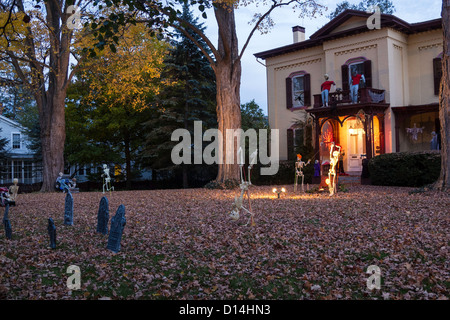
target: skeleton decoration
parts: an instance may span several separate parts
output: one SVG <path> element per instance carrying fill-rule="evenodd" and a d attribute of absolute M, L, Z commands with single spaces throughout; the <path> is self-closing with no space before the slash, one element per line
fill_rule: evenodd
<path fill-rule="evenodd" d="M 252 212 L 251 205 L 249 190 L 249 186 L 252 185 L 250 177 L 252 167 L 256 163 L 257 153 L 257 148 L 250 156 L 250 163 L 248 167 L 248 181 L 245 181 L 245 174 L 243 169 L 244 165 L 244 157 L 243 153 L 242 148 L 239 148 L 238 153 L 238 159 L 240 159 L 239 168 L 240 166 L 240 178 L 241 182 L 240 186 L 241 192 L 239 197 L 235 197 L 235 200 L 232 206 L 232 209 L 230 213 L 230 217 L 234 220 L 238 220 L 240 216 L 240 211 L 243 210 L 251 215 L 246 225 L 251 221 L 251 226 L 255 226 L 254 219 L 254 213 Z M 244 195 L 247 195 L 248 203 L 248 209 L 243 206 Z"/>
<path fill-rule="evenodd" d="M 303 157 L 299 154 L 297 154 L 297 160 L 295 164 L 295 175 L 294 188 L 294 192 L 297 192 L 298 177 L 299 178 L 300 176 L 302 180 L 301 185 L 301 191 L 304 192 L 304 180 L 303 167 L 311 163 L 311 159 L 307 160 L 309 161 L 305 163 L 305 162 L 301 160 L 302 158 Z"/>
<path fill-rule="evenodd" d="M 9 188 L 9 197 L 11 201 L 15 202 L 16 200 L 19 188 L 18 183 L 18 179 L 16 178 L 14 179 L 13 180 L 13 186 L 12 184 Z"/>
<path fill-rule="evenodd" d="M 103 180 L 103 195 L 105 192 L 105 190 L 109 192 L 112 190 L 113 192 L 115 187 L 111 186 L 111 179 L 109 173 L 109 169 L 107 165 L 105 164 L 103 164 L 103 169 L 104 173 L 102 174 Z"/>
<path fill-rule="evenodd" d="M 416 127 L 416 123 L 414 123 L 414 127 L 412 128 L 406 128 L 407 133 L 411 135 L 411 139 L 417 141 L 418 139 L 418 133 L 423 133 L 423 129 L 425 129 L 425 127 L 418 128 Z"/>
<path fill-rule="evenodd" d="M 336 166 L 339 160 L 340 153 L 341 151 L 341 147 L 332 142 L 331 144 L 330 151 L 330 167 L 328 175 L 327 183 L 329 188 L 330 196 L 332 196 L 337 192 L 336 179 Z"/>

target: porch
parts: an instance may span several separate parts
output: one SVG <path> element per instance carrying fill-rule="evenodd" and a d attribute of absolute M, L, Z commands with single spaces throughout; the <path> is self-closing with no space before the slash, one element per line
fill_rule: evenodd
<path fill-rule="evenodd" d="M 358 89 L 358 104 L 375 103 L 385 103 L 385 90 L 373 88 L 366 87 Z M 333 104 L 337 105 L 348 104 L 352 103 L 350 94 L 350 90 L 342 90 L 338 91 L 329 93 L 329 101 L 328 105 L 330 106 Z M 313 108 L 320 108 L 323 106 L 321 93 L 314 95 L 314 101 Z"/>

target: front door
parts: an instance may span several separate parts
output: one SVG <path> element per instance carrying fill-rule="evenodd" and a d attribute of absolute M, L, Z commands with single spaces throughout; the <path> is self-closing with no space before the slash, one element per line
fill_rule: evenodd
<path fill-rule="evenodd" d="M 362 160 L 364 153 L 364 130 L 361 128 L 357 128 L 356 121 L 349 120 L 348 139 L 348 143 L 347 150 L 348 148 L 347 165 L 347 171 L 360 172 L 362 171 Z"/>

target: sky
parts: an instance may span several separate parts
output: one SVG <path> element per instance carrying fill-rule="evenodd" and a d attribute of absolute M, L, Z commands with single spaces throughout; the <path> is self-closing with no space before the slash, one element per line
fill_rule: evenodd
<path fill-rule="evenodd" d="M 305 28 L 305 35 L 307 39 L 315 32 L 331 20 L 326 17 L 336 8 L 336 4 L 343 1 L 317 0 L 318 3 L 323 5 L 329 9 L 313 18 L 299 18 L 299 12 L 293 12 L 293 9 L 283 8 L 275 9 L 271 16 L 275 23 L 275 25 L 268 34 L 261 35 L 258 31 L 252 37 L 242 59 L 241 104 L 254 100 L 261 108 L 267 116 L 267 95 L 266 68 L 257 61 L 253 54 L 280 47 L 293 43 L 292 27 L 299 25 Z M 442 0 L 392 0 L 396 11 L 392 14 L 409 23 L 413 23 L 440 18 L 441 12 Z M 260 5 L 257 9 L 253 6 L 238 8 L 235 12 L 239 46 L 243 46 L 252 28 L 249 23 L 252 19 L 255 10 L 264 10 Z M 217 42 L 217 29 L 213 12 L 208 12 L 208 18 L 206 24 L 207 30 L 207 34 L 215 45 Z M 352 4 L 358 4 L 361 0 L 347 0 Z M 265 62 L 263 59 L 259 62 Z"/>

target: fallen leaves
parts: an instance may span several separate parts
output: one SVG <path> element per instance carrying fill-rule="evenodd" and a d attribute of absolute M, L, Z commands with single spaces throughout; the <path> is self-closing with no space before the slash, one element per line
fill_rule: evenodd
<path fill-rule="evenodd" d="M 410 189 L 367 186 L 350 186 L 348 192 L 330 198 L 326 193 L 318 194 L 287 193 L 279 200 L 271 191 L 272 187 L 251 187 L 252 207 L 255 214 L 255 227 L 245 226 L 249 216 L 243 213 L 237 223 L 227 217 L 237 191 L 197 189 L 112 192 L 108 197 L 111 212 L 121 204 L 125 204 L 127 221 L 122 239 L 122 250 L 116 255 L 106 249 L 107 237 L 95 232 L 98 206 L 103 193 L 74 193 L 74 226 L 63 226 L 64 195 L 60 193 L 44 194 L 22 194 L 17 206 L 9 210 L 14 239 L 6 240 L 0 229 L 0 297 L 11 299 L 273 299 L 447 299 L 449 295 L 449 216 L 444 209 L 450 206 L 449 194 L 434 192 L 409 195 Z M 366 286 L 368 276 L 365 272 L 371 264 L 381 268 L 382 289 L 370 291 Z M 72 264 L 81 268 L 81 290 L 67 290 L 67 268 Z M 50 249 L 46 225 L 47 217 L 53 217 L 57 230 L 57 249 Z"/>

